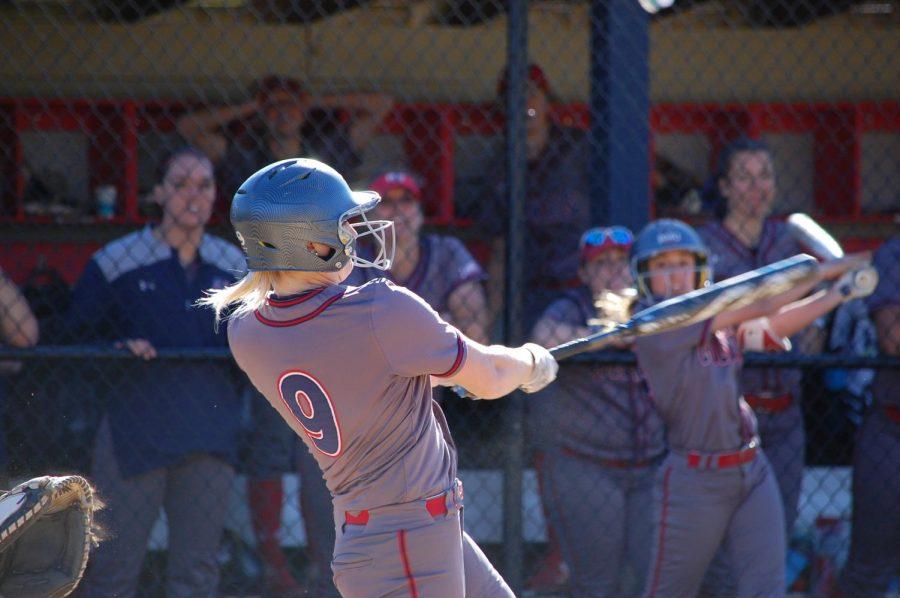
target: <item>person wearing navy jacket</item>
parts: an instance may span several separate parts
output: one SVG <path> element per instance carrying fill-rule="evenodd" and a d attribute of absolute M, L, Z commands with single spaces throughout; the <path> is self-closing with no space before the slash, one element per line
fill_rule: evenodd
<path fill-rule="evenodd" d="M 110 536 L 93 556 L 82 588 L 86 596 L 135 596 L 149 535 L 161 507 L 165 508 L 168 524 L 167 596 L 210 596 L 218 592 L 217 552 L 233 480 L 242 405 L 240 379 L 230 362 L 211 360 L 156 360 L 158 349 L 228 347 L 225 330 L 215 328 L 212 313 L 194 305 L 205 289 L 226 287 L 247 268 L 240 249 L 204 232 L 217 196 L 211 161 L 197 149 L 185 148 L 174 152 L 164 163 L 153 196 L 163 209 L 161 222 L 111 242 L 94 254 L 75 288 L 67 323 L 70 333 L 81 342 L 111 342 L 138 357 L 100 371 L 110 390 L 94 450 L 91 475 L 108 504 L 104 520 Z"/>

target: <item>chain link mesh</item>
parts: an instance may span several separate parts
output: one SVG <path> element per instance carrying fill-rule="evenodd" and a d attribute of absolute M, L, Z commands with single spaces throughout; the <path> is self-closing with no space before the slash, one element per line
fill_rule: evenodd
<path fill-rule="evenodd" d="M 881 281 L 874 294 L 811 317 L 788 353 L 748 352 L 738 384 L 755 414 L 785 518 L 787 590 L 821 597 L 841 585 L 848 595 L 899 590 L 900 406 L 896 389 L 900 335 L 900 96 L 900 4 L 893 0 L 692 0 L 530 1 L 520 23 L 500 0 L 11 0 L 0 4 L 0 197 L 3 473 L 11 487 L 16 479 L 60 471 L 88 474 L 106 498 L 119 561 L 93 562 L 85 583 L 102 596 L 137 588 L 140 595 L 335 594 L 329 569 L 333 539 L 330 497 L 306 448 L 232 363 L 223 330 L 216 333 L 211 312 L 193 307 L 204 290 L 229 284 L 244 266 L 227 215 L 232 195 L 249 174 L 278 159 L 309 155 L 336 167 L 355 189 L 376 188 L 384 198 L 375 215 L 396 222 L 396 260 L 387 276 L 415 291 L 470 338 L 482 342 L 559 344 L 626 316 L 634 296 L 628 250 L 643 224 L 655 218 L 680 218 L 698 230 L 709 252 L 713 281 L 727 278 L 813 248 L 792 237 L 784 216 L 807 212 L 848 252 L 873 252 Z M 621 348 L 562 363 L 559 382 L 540 394 L 510 401 L 465 401 L 444 390 L 436 392 L 456 441 L 466 494 L 465 527 L 518 592 L 631 596 L 659 573 L 660 510 L 666 424 L 629 349 Z M 685 546 L 711 595 L 733 593 L 751 547 L 740 537 L 718 551 L 717 507 L 699 501 L 700 538 Z M 522 519 L 505 518 L 504 483 L 522 487 Z M 521 339 L 503 320 L 512 296 L 521 302 Z M 507 46 L 513 28 L 526 27 L 527 57 Z M 521 202 L 521 245 L 508 238 L 516 213 L 509 202 Z M 524 158 L 516 164 L 507 132 L 521 130 Z M 525 107 L 512 129 L 505 113 L 510 96 Z M 517 56 L 523 80 L 509 81 L 507 56 Z M 379 274 L 355 269 L 352 285 Z"/>

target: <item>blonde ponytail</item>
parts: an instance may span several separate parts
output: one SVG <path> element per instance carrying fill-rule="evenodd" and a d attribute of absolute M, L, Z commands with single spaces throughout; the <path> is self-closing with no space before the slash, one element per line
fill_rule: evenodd
<path fill-rule="evenodd" d="M 273 288 L 279 273 L 271 271 L 250 272 L 237 282 L 224 288 L 207 291 L 207 295 L 197 301 L 198 306 L 212 307 L 215 312 L 217 325 L 222 319 L 222 315 L 234 304 L 238 305 L 227 317 L 238 317 L 252 312 L 264 305 L 267 295 Z"/>

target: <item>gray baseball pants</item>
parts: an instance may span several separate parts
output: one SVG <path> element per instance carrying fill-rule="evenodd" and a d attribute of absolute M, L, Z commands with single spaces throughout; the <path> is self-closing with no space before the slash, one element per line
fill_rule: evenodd
<path fill-rule="evenodd" d="M 415 598 L 514 597 L 512 591 L 475 543 L 462 529 L 461 510 L 453 509 L 442 515 L 434 516 L 428 512 L 424 500 L 383 507 L 369 511 L 366 524 L 351 524 L 346 522 L 344 513 L 335 512 L 337 538 L 332 565 L 335 584 L 344 598 L 407 597 Z"/>
<path fill-rule="evenodd" d="M 783 596 L 785 592 L 785 568 L 786 548 L 782 507 L 777 484 L 765 455 L 760 450 L 754 459 L 744 464 L 718 469 L 690 468 L 685 455 L 670 452 L 658 472 L 655 496 L 655 528 L 650 569 L 646 586 L 646 597 L 679 597 L 696 595 L 706 570 L 719 547 L 723 544 L 733 565 L 737 584 L 737 596 Z"/>
<path fill-rule="evenodd" d="M 168 523 L 168 547 L 166 594 L 169 598 L 214 596 L 218 595 L 219 569 L 216 557 L 225 520 L 234 477 L 233 468 L 222 460 L 206 454 L 193 454 L 174 466 L 154 470 L 132 478 L 122 478 L 116 461 L 108 422 L 104 421 L 99 429 L 92 465 L 92 477 L 108 506 L 99 515 L 110 536 L 91 556 L 90 564 L 81 588 L 81 596 L 128 597 L 135 596 L 150 533 L 162 506 L 166 512 Z"/>
<path fill-rule="evenodd" d="M 570 592 L 573 597 L 632 596 L 641 594 L 649 563 L 653 525 L 652 513 L 654 480 L 657 467 L 653 465 L 630 468 L 605 466 L 598 460 L 572 455 L 556 448 L 545 455 L 544 468 L 545 479 L 542 498 L 560 542 L 562 553 L 571 573 Z"/>
<path fill-rule="evenodd" d="M 769 462 L 777 483 L 783 506 L 785 519 L 786 539 L 789 542 L 798 512 L 798 508 L 805 461 L 805 432 L 799 405 L 796 401 L 785 411 L 771 414 L 757 413 L 761 443 Z M 727 598 L 736 594 L 736 582 L 728 556 L 723 546 L 716 554 L 706 573 L 699 595 L 705 598 Z"/>

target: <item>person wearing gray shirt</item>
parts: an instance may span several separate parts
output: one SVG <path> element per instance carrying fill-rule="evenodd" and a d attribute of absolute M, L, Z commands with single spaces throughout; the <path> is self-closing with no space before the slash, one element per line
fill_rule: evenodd
<path fill-rule="evenodd" d="M 649 563 L 652 528 L 651 508 L 654 476 L 665 451 L 662 422 L 653 405 L 640 371 L 632 365 L 606 365 L 571 361 L 560 368 L 557 384 L 544 391 L 545 399 L 537 401 L 548 448 L 539 466 L 541 499 L 558 537 L 564 559 L 569 568 L 571 595 L 576 597 L 639 596 Z M 540 317 L 531 337 L 548 348 L 597 331 L 597 298 L 605 297 L 602 316 L 610 323 L 627 319 L 630 301 L 624 291 L 629 290 L 632 282 L 628 267 L 628 251 L 633 241 L 632 232 L 623 227 L 593 228 L 582 234 L 579 245 L 579 274 L 585 286 L 564 292 Z M 624 345 L 616 350 L 628 351 Z"/>
<path fill-rule="evenodd" d="M 784 516 L 776 480 L 760 445 L 756 419 L 737 386 L 742 359 L 734 328 L 762 329 L 777 339 L 784 339 L 850 298 L 862 295 L 846 278 L 806 299 L 801 299 L 821 280 L 838 278 L 860 263 L 849 259 L 820 268 L 814 278 L 776 296 L 769 297 L 676 330 L 637 339 L 633 347 L 647 380 L 653 400 L 666 426 L 669 453 L 658 472 L 655 499 L 655 536 L 646 592 L 650 596 L 695 596 L 706 570 L 720 546 L 724 546 L 736 576 L 738 596 L 779 596 L 785 594 L 785 554 Z M 662 219 L 645 226 L 632 247 L 632 269 L 644 306 L 692 291 L 710 281 L 709 252 L 694 229 L 680 221 Z"/>
<path fill-rule="evenodd" d="M 231 220 L 247 256 L 249 274 L 238 283 L 208 296 L 201 304 L 212 306 L 220 318 L 228 310 L 229 345 L 239 366 L 315 456 L 333 498 L 336 538 L 332 568 L 335 584 L 343 596 L 421 595 L 426 596 L 512 596 L 512 591 L 461 526 L 462 486 L 456 476 L 456 451 L 440 407 L 432 399 L 432 384 L 461 385 L 480 398 L 498 398 L 518 388 L 530 393 L 542 389 L 556 378 L 557 363 L 545 348 L 530 343 L 517 348 L 482 345 L 465 337 L 415 294 L 380 278 L 356 288 L 341 284 L 356 265 L 388 269 L 391 259 L 384 241 L 392 223 L 365 218 L 381 198 L 374 192 L 352 192 L 338 172 L 316 160 L 294 159 L 275 163 L 255 173 L 239 189 L 232 203 Z M 372 238 L 377 248 L 373 259 L 360 258 L 354 249 L 360 238 Z"/>

